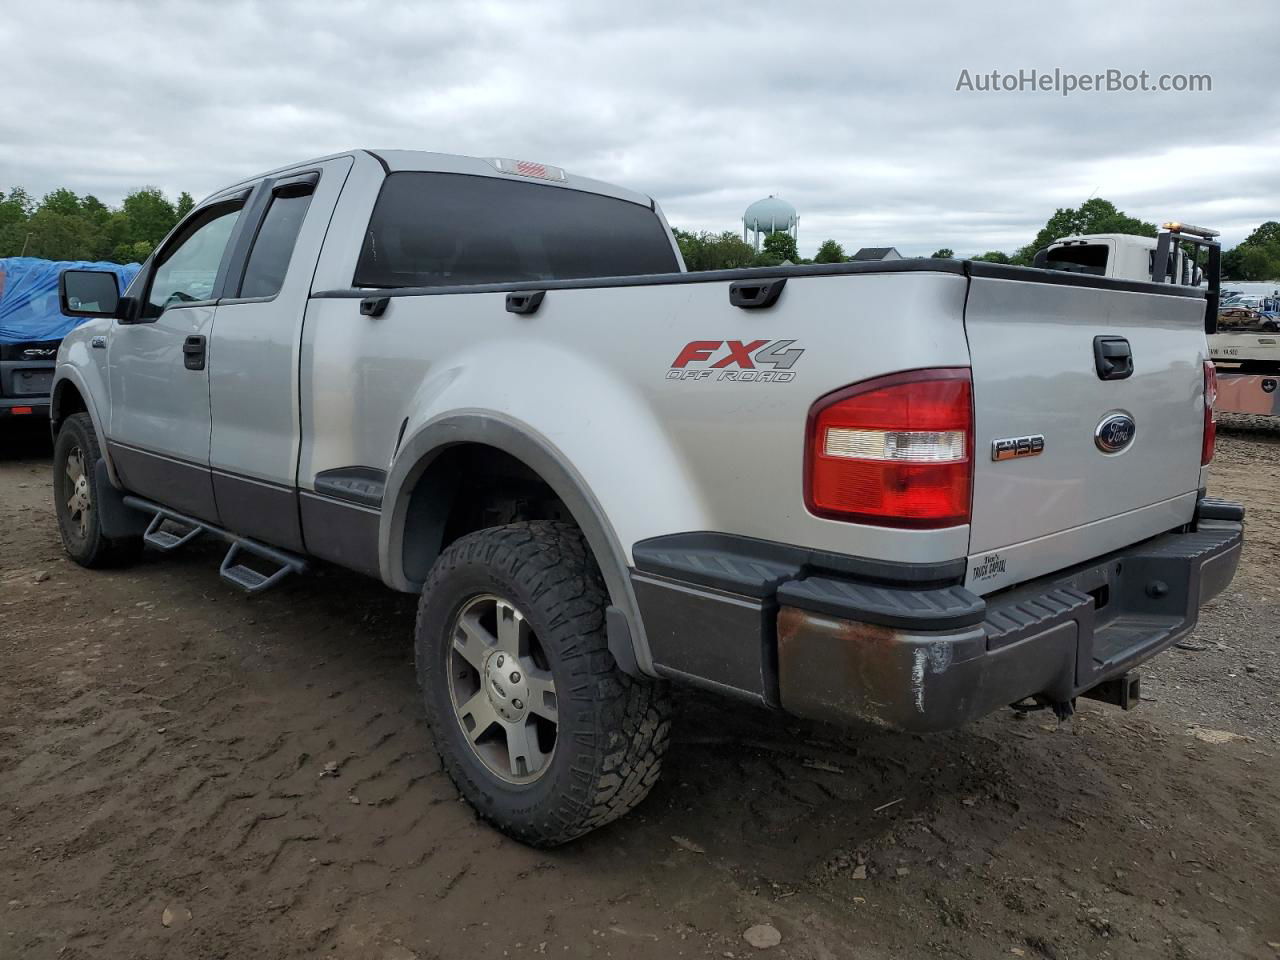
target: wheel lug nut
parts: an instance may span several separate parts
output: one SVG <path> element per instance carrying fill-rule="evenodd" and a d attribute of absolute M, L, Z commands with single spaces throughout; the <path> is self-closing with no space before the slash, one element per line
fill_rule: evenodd
<path fill-rule="evenodd" d="M 504 662 L 504 657 L 501 655 L 499 655 L 496 660 L 496 666 L 502 667 Z"/>
<path fill-rule="evenodd" d="M 519 699 L 514 699 L 512 702 L 513 707 L 518 710 L 523 709 L 523 702 Z"/>
<path fill-rule="evenodd" d="M 520 682 L 520 673 L 513 671 L 510 675 L 510 682 L 514 684 Z"/>

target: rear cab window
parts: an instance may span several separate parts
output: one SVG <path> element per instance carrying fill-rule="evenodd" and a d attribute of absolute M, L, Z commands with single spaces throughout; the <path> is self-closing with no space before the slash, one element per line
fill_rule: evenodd
<path fill-rule="evenodd" d="M 419 287 L 541 281 L 667 273 L 680 269 L 660 216 L 649 206 L 570 188 L 473 175 L 423 172 L 395 172 L 384 180 L 366 231 L 352 284 L 358 287 Z"/>
<path fill-rule="evenodd" d="M 1070 244 L 1048 250 L 1047 269 L 1101 276 L 1106 275 L 1110 247 L 1106 244 Z"/>
<path fill-rule="evenodd" d="M 271 200 L 253 243 L 246 265 L 238 296 L 242 298 L 268 298 L 278 294 L 283 285 L 295 245 L 314 192 L 315 179 L 277 187 L 273 190 Z"/>

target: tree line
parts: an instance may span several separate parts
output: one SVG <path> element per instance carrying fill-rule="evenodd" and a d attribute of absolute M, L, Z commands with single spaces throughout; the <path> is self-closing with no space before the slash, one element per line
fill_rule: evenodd
<path fill-rule="evenodd" d="M 0 191 L 0 257 L 28 256 L 54 260 L 82 260 L 124 263 L 141 262 L 195 203 L 187 191 L 172 202 L 156 187 L 144 187 L 129 193 L 118 207 L 111 208 L 91 194 L 81 196 L 66 187 L 53 190 L 38 201 L 19 186 L 7 192 Z M 850 259 L 840 244 L 830 239 L 823 241 L 812 259 L 800 258 L 794 238 L 780 231 L 766 237 L 759 252 L 732 231 L 721 232 L 673 230 L 689 270 L 709 270 L 800 263 L 840 263 Z M 1097 233 L 1121 233 L 1155 237 L 1157 225 L 1129 216 L 1105 199 L 1092 197 L 1077 208 L 1058 208 L 1029 243 L 1011 253 L 995 250 L 971 255 L 969 259 L 1030 266 L 1036 252 L 1063 236 Z M 1266 221 L 1234 248 L 1223 252 L 1223 277 L 1230 280 L 1280 280 L 1280 221 Z M 946 247 L 933 252 L 933 257 L 955 257 L 954 251 Z"/>
<path fill-rule="evenodd" d="M 194 207 L 194 199 L 184 191 L 171 203 L 157 187 L 144 187 L 129 193 L 118 207 L 110 207 L 91 194 L 81 196 L 66 187 L 53 190 L 38 201 L 19 186 L 7 192 L 0 191 L 0 257 L 25 256 L 56 260 L 78 260 L 126 263 L 142 261 L 184 215 Z"/>
<path fill-rule="evenodd" d="M 788 234 L 776 233 L 767 236 L 759 253 L 732 231 L 715 234 L 705 231 L 695 233 L 677 229 L 674 231 L 689 270 L 728 269 L 751 266 L 773 266 L 788 260 L 794 263 L 840 263 L 850 259 L 840 244 L 831 239 L 823 241 L 812 260 L 797 257 L 795 242 Z M 1030 266 L 1036 253 L 1061 237 L 1083 234 L 1114 233 L 1156 237 L 1157 225 L 1127 215 L 1106 199 L 1092 197 L 1077 208 L 1058 208 L 1029 243 L 1009 253 L 995 250 L 972 254 L 967 259 Z M 1266 221 L 1234 248 L 1223 252 L 1222 264 L 1224 280 L 1280 280 L 1280 222 Z M 951 258 L 956 254 L 949 247 L 933 252 L 932 257 Z"/>

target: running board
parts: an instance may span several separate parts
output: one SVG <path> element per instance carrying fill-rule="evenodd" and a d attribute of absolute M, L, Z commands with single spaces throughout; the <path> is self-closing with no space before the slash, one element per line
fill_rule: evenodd
<path fill-rule="evenodd" d="M 274 586 L 290 573 L 302 573 L 306 571 L 306 562 L 302 557 L 232 533 L 222 528 L 137 497 L 126 495 L 123 499 L 124 505 L 154 516 L 144 535 L 145 542 L 165 552 L 175 550 L 205 533 L 218 537 L 231 545 L 220 566 L 219 575 L 226 582 L 250 594 L 258 594 Z M 244 553 L 276 565 L 269 574 L 260 572 L 239 561 Z M 180 534 L 160 529 L 166 521 L 181 528 Z"/>
<path fill-rule="evenodd" d="M 164 552 L 176 550 L 198 537 L 205 530 L 199 525 L 186 526 L 185 521 L 176 520 L 162 512 L 157 512 L 151 521 L 143 536 L 144 542 Z M 185 528 L 180 534 L 161 529 L 165 522 Z"/>

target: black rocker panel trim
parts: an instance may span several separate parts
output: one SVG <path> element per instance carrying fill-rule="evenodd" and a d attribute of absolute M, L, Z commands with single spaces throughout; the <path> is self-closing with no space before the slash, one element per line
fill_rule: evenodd
<path fill-rule="evenodd" d="M 377 578 L 380 574 L 378 548 L 380 515 L 377 510 L 316 495 L 303 491 L 300 495 L 300 515 L 308 553 L 351 570 Z"/>

